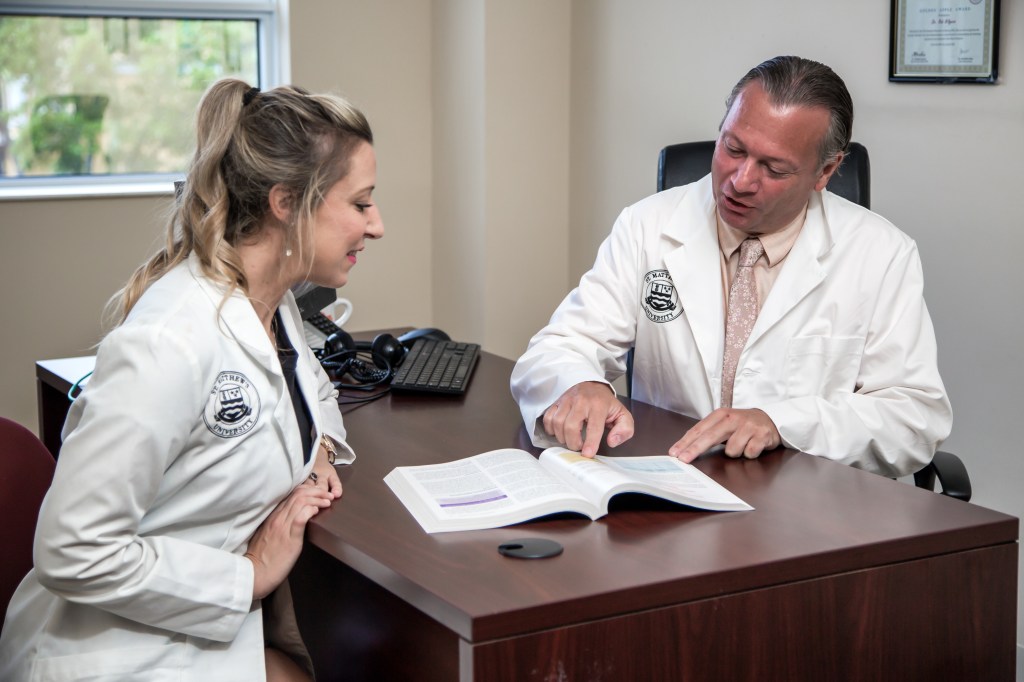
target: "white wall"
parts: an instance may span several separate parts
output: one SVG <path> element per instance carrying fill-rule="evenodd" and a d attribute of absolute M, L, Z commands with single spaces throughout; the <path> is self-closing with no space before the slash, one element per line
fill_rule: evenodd
<path fill-rule="evenodd" d="M 573 3 L 571 214 L 570 270 L 575 280 L 588 267 L 620 208 L 654 191 L 657 153 L 664 144 L 715 137 L 725 99 L 734 82 L 756 63 L 779 54 L 797 54 L 829 64 L 845 79 L 855 102 L 854 139 L 867 145 L 872 161 L 872 207 L 917 239 L 926 271 L 926 296 L 938 336 L 941 371 L 954 407 L 954 429 L 945 446 L 965 459 L 975 489 L 973 502 L 1017 516 L 1024 516 L 1024 462 L 1017 435 L 1024 369 L 1018 353 L 1024 342 L 1023 269 L 1015 262 L 1024 248 L 1024 220 L 1018 207 L 1024 154 L 1024 9 L 1016 2 L 1003 2 L 999 83 L 995 85 L 940 85 L 888 83 L 889 2 L 858 3 L 814 0 L 735 0 L 719 3 L 674 2 L 669 0 L 577 0 Z M 1024 622 L 1018 605 L 1018 633 L 1024 632 Z"/>

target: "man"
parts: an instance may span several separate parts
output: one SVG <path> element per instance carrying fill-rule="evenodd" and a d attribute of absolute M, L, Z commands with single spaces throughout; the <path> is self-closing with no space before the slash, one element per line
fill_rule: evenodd
<path fill-rule="evenodd" d="M 853 103 L 843 81 L 827 66 L 797 57 L 776 57 L 752 69 L 732 90 L 715 148 L 711 174 L 694 183 L 662 192 L 623 210 L 593 267 L 555 312 L 549 324 L 536 335 L 512 372 L 511 387 L 536 446 L 557 442 L 592 457 L 607 427 L 607 444 L 612 448 L 633 436 L 633 420 L 608 383 L 624 373 L 626 352 L 635 346 L 632 395 L 639 400 L 700 419 L 667 453 L 688 462 L 721 443 L 727 456 L 752 458 L 782 445 L 895 477 L 924 467 L 951 429 L 951 409 L 937 368 L 935 334 L 923 298 L 922 265 L 914 242 L 878 215 L 823 190 L 838 167 L 851 138 Z"/>

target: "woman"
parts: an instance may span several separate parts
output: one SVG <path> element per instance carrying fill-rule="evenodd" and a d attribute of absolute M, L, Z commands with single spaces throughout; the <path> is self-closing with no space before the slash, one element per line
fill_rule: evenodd
<path fill-rule="evenodd" d="M 197 150 L 168 234 L 168 246 L 140 268 L 112 302 L 120 320 L 99 346 L 94 376 L 69 413 L 56 477 L 41 510 L 35 544 L 35 566 L 12 599 L 0 642 L 0 680 L 218 680 L 301 679 L 309 664 L 293 626 L 288 632 L 287 607 L 273 617 L 263 613 L 268 594 L 290 607 L 286 578 L 300 552 L 306 522 L 341 495 L 341 482 L 332 465 L 334 455 L 352 461 L 334 390 L 304 342 L 302 323 L 290 288 L 305 280 L 327 287 L 343 286 L 367 239 L 381 238 L 384 229 L 372 196 L 377 174 L 371 131 L 364 117 L 344 100 L 286 86 L 262 93 L 237 79 L 216 82 L 203 97 L 197 113 Z"/>

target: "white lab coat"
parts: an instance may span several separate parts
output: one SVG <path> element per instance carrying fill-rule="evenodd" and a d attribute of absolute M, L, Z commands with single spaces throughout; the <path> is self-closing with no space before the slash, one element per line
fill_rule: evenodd
<path fill-rule="evenodd" d="M 761 408 L 773 420 L 786 446 L 890 476 L 905 475 L 924 466 L 951 429 L 951 410 L 937 367 L 935 333 L 924 302 L 922 270 L 916 244 L 882 217 L 826 191 L 811 195 L 805 224 L 765 302 L 739 361 L 734 387 L 734 408 Z M 626 351 L 636 345 L 631 395 L 638 400 L 701 419 L 720 406 L 725 323 L 724 298 L 711 177 L 653 195 L 624 210 L 600 249 L 594 266 L 555 311 L 548 325 L 535 335 L 514 369 L 510 386 L 536 446 L 553 445 L 538 418 L 567 389 L 583 381 L 612 381 L 624 372 Z"/>
<path fill-rule="evenodd" d="M 244 556 L 249 538 L 278 502 L 307 478 L 314 462 L 304 463 L 298 426 L 276 353 L 250 302 L 238 290 L 224 303 L 222 288 L 202 276 L 192 259 L 176 267 L 146 290 L 125 323 L 110 333 L 99 347 L 94 375 L 69 412 L 55 478 L 42 506 L 35 541 L 35 566 L 12 598 L 0 643 L 0 679 L 9 682 L 28 680 L 252 681 L 264 679 L 264 638 L 260 604 L 252 600 L 253 568 Z M 290 293 L 281 306 L 283 325 L 300 356 L 296 375 L 318 435 L 328 433 L 348 462 L 352 457 L 333 388 L 303 342 L 302 322 Z"/>

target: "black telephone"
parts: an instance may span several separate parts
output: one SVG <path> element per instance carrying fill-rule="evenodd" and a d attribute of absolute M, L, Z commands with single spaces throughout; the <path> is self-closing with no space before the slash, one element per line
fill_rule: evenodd
<path fill-rule="evenodd" d="M 372 341 L 355 341 L 349 333 L 339 327 L 335 332 L 325 338 L 323 349 L 317 354 L 321 364 L 337 387 L 358 390 L 369 390 L 391 381 L 415 340 L 421 338 L 428 338 L 444 341 L 450 340 L 447 334 L 435 328 L 420 328 L 397 337 L 389 333 L 378 334 Z M 342 381 L 346 376 L 355 382 Z"/>
<path fill-rule="evenodd" d="M 336 290 L 326 287 L 320 287 L 306 283 L 302 283 L 293 289 L 297 304 L 304 323 L 304 330 L 307 343 L 311 348 L 322 349 L 325 339 L 340 328 L 335 323 L 321 312 L 325 308 L 333 303 L 337 298 Z"/>
<path fill-rule="evenodd" d="M 320 312 L 336 299 L 336 290 L 324 287 L 311 287 L 307 286 L 296 293 L 296 301 L 306 326 L 307 339 L 328 375 L 338 388 L 361 390 L 371 390 L 390 381 L 415 340 L 419 338 L 430 338 L 445 341 L 451 340 L 442 330 L 432 328 L 417 329 L 396 337 L 388 333 L 381 333 L 370 342 L 354 340 L 351 335 Z M 311 341 L 312 329 L 324 336 L 318 344 Z"/>
<path fill-rule="evenodd" d="M 318 349 L 323 349 L 326 338 L 337 332 L 340 328 L 336 323 L 321 312 L 317 312 L 312 316 L 308 318 L 304 318 L 304 330 L 307 343 L 311 348 Z"/>

